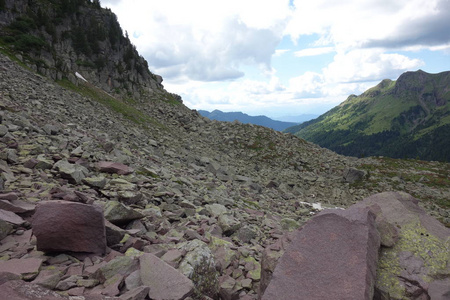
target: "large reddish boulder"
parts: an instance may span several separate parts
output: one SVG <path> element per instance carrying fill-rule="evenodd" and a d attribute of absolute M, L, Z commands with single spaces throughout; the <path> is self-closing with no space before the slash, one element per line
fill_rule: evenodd
<path fill-rule="evenodd" d="M 272 279 L 263 296 L 262 300 L 287 299 L 306 299 L 310 300 L 321 299 L 372 300 L 380 238 L 375 223 L 375 215 L 367 208 L 350 208 L 346 210 L 332 210 L 324 211 L 309 222 L 295 236 L 276 266 Z"/>
<path fill-rule="evenodd" d="M 50 252 L 70 251 L 75 252 L 84 252 L 100 254 L 104 254 L 106 250 L 106 240 L 104 216 L 101 208 L 96 206 L 73 202 L 53 200 L 41 202 L 37 207 L 32 222 L 33 232 L 37 239 L 37 250 L 41 251 Z"/>

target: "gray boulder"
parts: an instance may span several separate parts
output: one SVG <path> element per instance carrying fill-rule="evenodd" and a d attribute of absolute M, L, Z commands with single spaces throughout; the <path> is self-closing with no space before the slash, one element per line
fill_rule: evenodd
<path fill-rule="evenodd" d="M 130 221 L 142 218 L 145 216 L 137 211 L 133 209 L 128 207 L 121 203 L 117 201 L 110 201 L 105 205 L 104 210 L 105 218 L 112 223 L 118 225 L 130 222 Z"/>
<path fill-rule="evenodd" d="M 54 164 L 53 168 L 57 170 L 59 172 L 61 177 L 67 179 L 71 182 L 73 183 L 80 184 L 81 182 L 89 173 L 88 169 L 81 165 L 69 163 L 67 160 L 61 160 Z"/>
<path fill-rule="evenodd" d="M 367 173 L 364 171 L 353 168 L 347 168 L 344 170 L 343 177 L 347 183 L 353 183 L 359 180 L 361 180 L 365 177 Z"/>
<path fill-rule="evenodd" d="M 3 239 L 13 230 L 13 226 L 9 223 L 3 220 L 0 220 L 0 242 Z"/>

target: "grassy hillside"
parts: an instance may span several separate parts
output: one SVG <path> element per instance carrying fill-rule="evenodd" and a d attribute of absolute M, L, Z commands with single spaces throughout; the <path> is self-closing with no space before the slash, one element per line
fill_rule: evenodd
<path fill-rule="evenodd" d="M 358 96 L 352 95 L 345 101 L 338 106 L 316 119 L 288 129 L 286 131 L 342 154 L 356 156 L 369 156 L 380 155 L 398 158 L 419 158 L 429 160 L 450 160 L 450 100 L 450 72 L 444 72 L 437 74 L 429 74 L 420 70 L 416 72 L 407 72 L 401 75 L 397 81 L 384 80 L 377 85 Z"/>

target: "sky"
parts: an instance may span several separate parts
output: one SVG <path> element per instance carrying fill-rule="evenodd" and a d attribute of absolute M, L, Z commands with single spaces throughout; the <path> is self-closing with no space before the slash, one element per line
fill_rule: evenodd
<path fill-rule="evenodd" d="M 180 95 L 185 105 L 192 109 L 232 111 L 239 111 L 252 115 L 265 115 L 275 119 L 285 116 L 294 116 L 304 114 L 322 114 L 342 102 L 351 94 L 358 95 L 386 78 L 396 80 L 403 72 L 421 70 L 431 73 L 450 71 L 450 0 L 260 0 L 101 0 L 102 6 L 110 8 L 117 16 L 123 30 L 127 33 L 139 52 L 148 62 L 150 71 L 163 77 L 166 90 Z"/>

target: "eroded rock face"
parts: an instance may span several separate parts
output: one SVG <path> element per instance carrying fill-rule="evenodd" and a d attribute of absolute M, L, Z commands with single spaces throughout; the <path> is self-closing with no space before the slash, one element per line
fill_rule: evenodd
<path fill-rule="evenodd" d="M 104 219 L 102 210 L 96 206 L 65 201 L 46 201 L 40 203 L 37 208 L 32 221 L 33 232 L 37 239 L 37 249 L 41 251 L 56 252 L 68 251 L 79 252 L 87 252 L 101 254 L 105 253 L 106 249 L 106 240 Z"/>
<path fill-rule="evenodd" d="M 375 224 L 375 215 L 367 208 L 351 208 L 347 210 L 334 210 L 326 211 L 315 217 L 298 232 L 282 257 L 274 271 L 272 280 L 266 290 L 262 299 L 266 300 L 273 299 L 329 299 L 330 295 L 335 299 L 372 300 L 377 258 L 380 239 Z"/>

